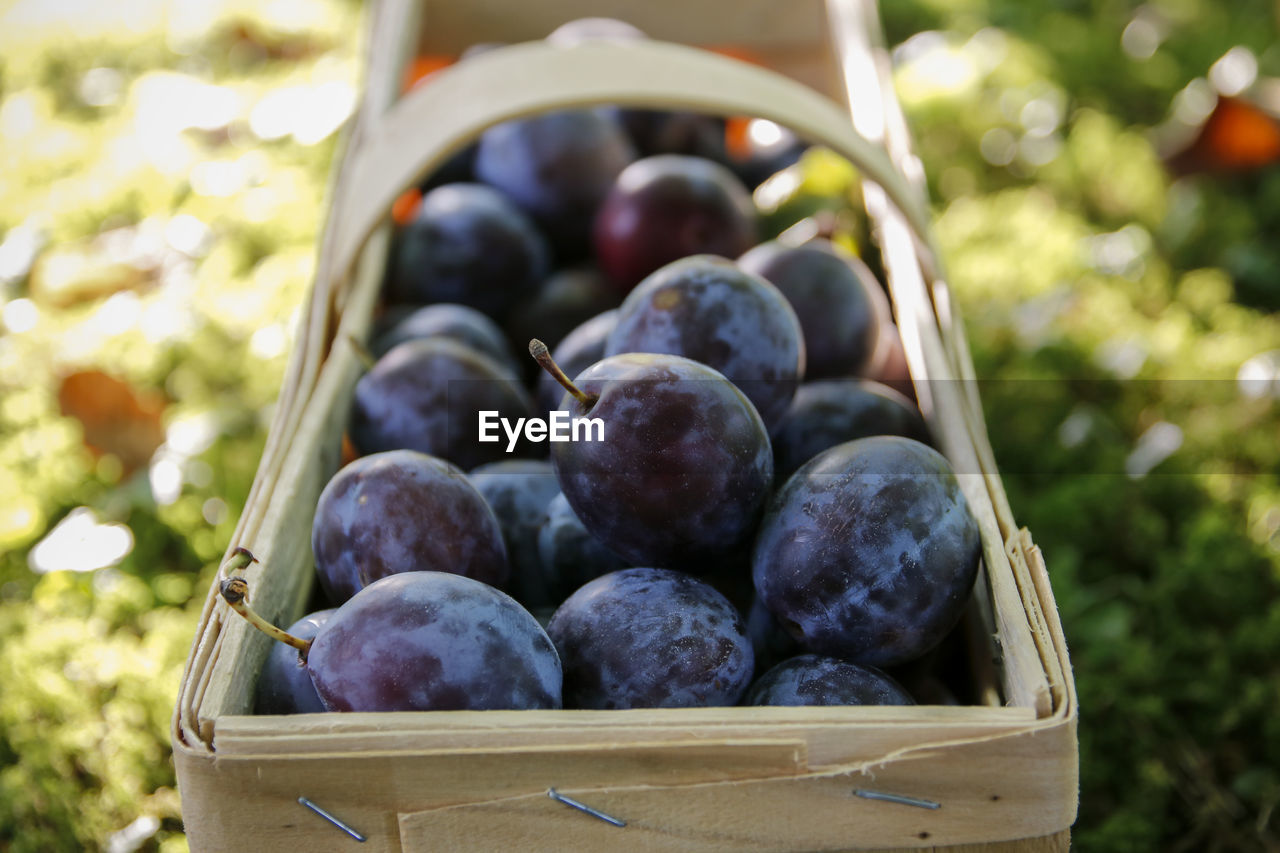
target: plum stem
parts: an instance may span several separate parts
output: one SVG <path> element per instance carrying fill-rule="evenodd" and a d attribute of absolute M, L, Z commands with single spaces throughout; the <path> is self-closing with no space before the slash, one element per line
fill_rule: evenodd
<path fill-rule="evenodd" d="M 532 339 L 529 344 L 529 352 L 536 362 L 585 407 L 590 408 L 597 400 L 599 396 L 584 392 L 575 385 L 553 359 L 546 345 L 538 339 Z"/>
<path fill-rule="evenodd" d="M 248 602 L 249 585 L 243 577 L 225 577 L 219 584 L 219 591 L 222 597 L 232 609 L 253 626 L 273 639 L 286 644 L 298 650 L 301 659 L 304 663 L 313 642 L 295 636 L 269 622 L 254 610 Z M 240 572 L 257 559 L 247 549 L 237 548 L 223 565 L 223 572 Z"/>

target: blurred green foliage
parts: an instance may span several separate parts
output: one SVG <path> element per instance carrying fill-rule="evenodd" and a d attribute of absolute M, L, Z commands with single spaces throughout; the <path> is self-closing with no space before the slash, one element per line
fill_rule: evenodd
<path fill-rule="evenodd" d="M 916 0 L 880 4 L 896 54 L 898 86 L 928 175 L 950 282 L 965 313 L 990 429 L 1015 513 L 1045 550 L 1072 653 L 1081 700 L 1081 813 L 1074 837 L 1081 850 L 1277 850 L 1280 767 L 1280 480 L 1276 399 L 1243 397 L 1235 378 L 1244 361 L 1280 346 L 1280 252 L 1269 238 L 1280 220 L 1280 168 L 1235 178 L 1174 178 L 1163 168 L 1155 131 L 1191 85 L 1234 45 L 1250 47 L 1261 75 L 1280 75 L 1275 6 L 1261 2 L 1069 0 Z M 184 22 L 139 5 L 138 17 L 84 21 L 73 38 L 47 22 L 0 32 L 0 132 L 6 157 L 0 189 L 0 579 L 0 849 L 185 849 L 168 746 L 168 720 L 198 612 L 250 485 L 310 268 L 334 137 L 323 128 L 277 128 L 269 120 L 289 112 L 270 92 L 336 99 L 357 80 L 356 5 L 338 0 L 264 5 L 222 0 Z M 69 371 L 94 368 L 164 400 L 160 454 L 177 481 L 90 451 L 82 423 L 63 414 L 58 381 Z M 33 572 L 30 549 L 79 506 L 130 529 L 134 547 L 117 565 L 91 572 Z M 227 120 L 182 119 L 183 99 L 199 100 Z M 0 3 L 3 17 L 40 3 Z"/>
<path fill-rule="evenodd" d="M 351 3 L 256 4 L 225 2 L 112 8 L 73 21 L 30 1 L 0 5 L 0 145 L 6 153 L 0 180 L 0 485 L 0 808 L 0 850 L 186 850 L 169 746 L 169 724 L 183 665 L 209 586 L 252 482 L 311 268 L 334 144 L 335 111 L 321 127 L 298 122 L 255 130 L 254 112 L 273 91 L 340 105 L 358 86 L 358 7 Z M 69 373 L 100 370 L 138 395 L 162 399 L 160 444 L 151 464 L 129 471 L 126 433 L 143 422 L 94 427 L 67 415 L 59 384 Z M 98 525 L 127 524 L 133 548 L 110 569 L 43 571 L 71 560 L 93 566 L 97 539 L 79 543 L 53 526 L 87 507 Z M 37 541 L 62 543 L 62 553 L 32 556 Z M 76 404 L 93 415 L 97 406 L 91 394 Z M 105 455 L 85 443 L 106 438 Z"/>

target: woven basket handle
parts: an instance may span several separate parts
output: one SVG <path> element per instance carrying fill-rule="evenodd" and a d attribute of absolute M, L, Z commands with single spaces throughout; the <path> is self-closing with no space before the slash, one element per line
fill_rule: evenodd
<path fill-rule="evenodd" d="M 686 110 L 721 115 L 745 115 L 769 119 L 846 157 L 870 180 L 881 186 L 905 217 L 921 245 L 934 252 L 926 206 L 919 194 L 894 168 L 884 150 L 857 134 L 847 111 L 814 90 L 776 72 L 699 49 L 671 43 L 650 40 L 631 42 L 590 42 L 567 48 L 534 41 L 487 52 L 445 69 L 397 101 L 370 127 L 360 127 L 352 142 L 358 146 L 342 197 L 317 285 L 327 287 L 346 281 L 365 241 L 388 214 L 396 197 L 489 127 L 506 120 L 552 110 L 610 104 Z"/>

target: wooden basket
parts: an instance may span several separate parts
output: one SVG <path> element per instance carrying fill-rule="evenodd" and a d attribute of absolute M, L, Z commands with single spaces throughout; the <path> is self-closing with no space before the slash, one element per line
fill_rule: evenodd
<path fill-rule="evenodd" d="M 922 177 L 892 91 L 875 5 L 871 0 L 570 2 L 383 0 L 371 8 L 364 100 L 346 138 L 312 292 L 255 483 L 232 541 L 262 559 L 247 574 L 258 610 L 282 625 L 302 614 L 314 580 L 309 528 L 319 491 L 338 467 L 342 429 L 360 363 L 346 338 L 367 339 L 389 243 L 388 213 L 396 196 L 490 124 L 547 109 L 609 102 L 769 118 L 835 150 L 859 166 L 912 376 L 939 448 L 952 460 L 982 531 L 984 560 L 969 621 L 984 704 L 966 707 L 711 708 L 686 710 L 363 713 L 267 717 L 250 715 L 252 687 L 270 643 L 209 593 L 181 686 L 171 732 L 188 839 L 193 850 L 619 850 L 1067 849 L 1077 794 L 1076 698 L 1064 641 L 1041 554 L 1012 518 L 985 432 L 965 339 L 930 231 Z M 519 44 L 469 59 L 399 99 L 405 66 L 419 52 L 455 54 L 470 42 L 537 40 L 563 21 L 591 14 L 623 17 L 655 36 L 653 42 L 551 48 L 542 43 Z M 747 48 L 772 68 L 758 67 L 686 46 L 730 44 Z M 548 797 L 551 788 L 627 823 L 617 827 Z M 307 799 L 365 838 L 363 843 L 298 800 Z"/>

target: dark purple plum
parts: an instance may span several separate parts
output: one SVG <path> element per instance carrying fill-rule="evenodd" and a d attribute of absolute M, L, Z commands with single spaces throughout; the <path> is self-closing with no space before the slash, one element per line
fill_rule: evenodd
<path fill-rule="evenodd" d="M 774 666 L 752 684 L 744 700 L 744 705 L 803 706 L 858 705 L 915 705 L 915 701 L 905 689 L 886 674 L 875 668 L 817 655 L 808 654 L 793 657 Z"/>
<path fill-rule="evenodd" d="M 779 289 L 795 311 L 803 331 L 806 355 L 806 379 L 862 375 L 872 355 L 879 335 L 879 322 L 871 291 L 881 289 L 868 268 L 857 258 L 826 240 L 816 239 L 798 246 L 788 246 L 773 240 L 756 246 L 737 259 L 740 267 L 771 282 Z"/>
<path fill-rule="evenodd" d="M 775 481 L 780 484 L 792 475 L 799 467 L 822 451 L 851 440 L 878 435 L 898 435 L 928 443 L 928 430 L 916 405 L 900 393 L 885 385 L 873 381 L 849 378 L 805 382 L 798 389 L 791 405 L 775 429 L 772 438 L 775 462 Z"/>
<path fill-rule="evenodd" d="M 801 327 L 795 313 L 777 287 L 722 258 L 699 254 L 673 262 L 652 273 L 630 293 L 619 310 L 617 325 L 606 343 L 607 356 L 631 352 L 664 353 L 683 356 L 713 367 L 737 385 L 756 407 L 769 430 L 773 428 L 786 410 L 805 372 L 806 357 Z"/>
<path fill-rule="evenodd" d="M 416 451 L 398 450 L 364 456 L 340 469 L 322 490 L 313 520 L 312 545 L 319 579 L 330 601 L 337 606 L 374 581 L 395 573 L 414 571 L 442 571 L 468 576 L 501 587 L 508 578 L 507 554 L 499 521 L 482 495 L 462 471 L 443 460 Z"/>
<path fill-rule="evenodd" d="M 559 493 L 559 488 L 551 463 L 545 460 L 507 460 L 480 466 L 467 475 L 492 509 L 498 520 L 506 547 L 511 573 L 507 586 L 507 591 L 523 605 L 530 608 L 553 605 L 559 601 L 546 600 L 544 573 L 539 551 L 539 531 L 547 520 L 549 508 Z"/>
<path fill-rule="evenodd" d="M 604 575 L 582 586 L 555 611 L 547 630 L 559 653 L 564 671 L 564 699 L 566 707 L 592 709 L 719 706 L 736 704 L 749 684 L 753 668 L 752 650 L 739 614 L 727 600 L 707 584 L 679 572 L 649 568 L 630 568 Z"/>
<path fill-rule="evenodd" d="M 507 318 L 505 329 L 510 339 L 523 347 L 533 338 L 541 340 L 554 350 L 571 331 L 602 312 L 615 308 L 621 303 L 622 298 L 597 269 L 589 265 L 564 269 L 553 273 L 533 297 L 517 306 Z M 536 365 L 530 362 L 531 370 L 537 370 Z"/>
<path fill-rule="evenodd" d="M 549 255 L 545 239 L 528 217 L 497 190 L 475 182 L 443 185 L 426 193 L 414 218 L 398 234 L 393 246 L 386 291 L 390 302 L 420 304 L 440 302 L 464 304 L 497 318 L 537 288 L 549 270 Z"/>
<path fill-rule="evenodd" d="M 369 348 L 374 357 L 380 357 L 396 345 L 409 340 L 438 337 L 457 341 L 489 357 L 505 367 L 509 367 L 513 375 L 518 375 L 517 365 L 502 329 L 489 317 L 481 312 L 463 305 L 439 303 L 413 309 L 397 317 L 392 324 L 373 339 Z"/>
<path fill-rule="evenodd" d="M 574 329 L 553 349 L 552 356 L 568 376 L 575 376 L 586 368 L 605 357 L 604 351 L 606 339 L 616 325 L 617 310 L 609 310 L 589 319 Z M 537 388 L 537 404 L 540 409 L 548 411 L 558 409 L 565 392 L 556 379 L 544 371 L 540 371 Z"/>
<path fill-rule="evenodd" d="M 262 669 L 255 689 L 254 714 L 271 715 L 305 713 L 320 713 L 328 710 L 318 696 L 305 663 L 296 649 L 281 643 L 272 644 Z M 287 629 L 289 633 L 303 640 L 312 640 L 320 628 L 336 610 L 330 608 L 306 614 Z"/>
<path fill-rule="evenodd" d="M 500 440 L 480 442 L 479 425 L 480 412 L 493 411 L 515 423 L 516 419 L 535 416 L 529 393 L 498 362 L 456 341 L 440 338 L 409 340 L 392 348 L 356 383 L 348 432 L 357 451 L 362 454 L 406 448 L 441 457 L 465 469 L 509 457 L 507 441 L 500 426 L 493 428 Z M 524 457 L 540 455 L 539 446 L 521 439 L 512 453 Z"/>
<path fill-rule="evenodd" d="M 807 651 L 884 668 L 913 659 L 937 645 L 958 620 L 974 586 L 981 546 L 978 529 L 950 464 L 940 453 L 919 442 L 901 437 L 879 436 L 849 442 L 824 451 L 800 468 L 774 496 L 762 520 L 752 556 L 754 585 L 761 600 Z"/>
<path fill-rule="evenodd" d="M 477 580 L 441 572 L 410 572 L 390 576 L 368 585 L 342 606 L 318 632 L 306 658 L 320 699 L 333 711 L 386 711 L 528 709 L 560 708 L 562 673 L 555 647 L 537 621 L 511 597 Z"/>
<path fill-rule="evenodd" d="M 586 528 L 612 550 L 632 564 L 705 571 L 743 554 L 758 521 L 772 483 L 772 453 L 764 423 L 743 393 L 714 369 L 680 356 L 631 353 L 600 360 L 577 376 L 576 385 L 581 398 L 568 394 L 560 407 L 573 417 L 598 419 L 603 427 L 603 440 L 552 443 L 552 459 L 563 494 Z"/>
<path fill-rule="evenodd" d="M 649 156 L 634 162 L 621 172 L 595 218 L 593 238 L 596 256 L 601 269 L 625 293 L 654 271 L 685 256 L 705 254 L 736 258 L 757 241 L 756 212 L 749 193 L 737 178 L 723 166 L 706 158 L 674 154 Z"/>
<path fill-rule="evenodd" d="M 550 241 L 560 264 L 578 261 L 590 253 L 592 221 L 621 170 L 636 157 L 633 147 L 615 120 L 599 110 L 564 110 L 504 122 L 483 132 L 473 167 L 478 178 L 501 191 L 536 221 Z"/>
<path fill-rule="evenodd" d="M 557 494 L 547 509 L 545 519 L 537 535 L 537 551 L 544 573 L 545 586 L 542 603 L 560 604 L 579 587 L 596 577 L 627 567 L 627 563 L 587 530 L 570 506 L 563 494 Z"/>

